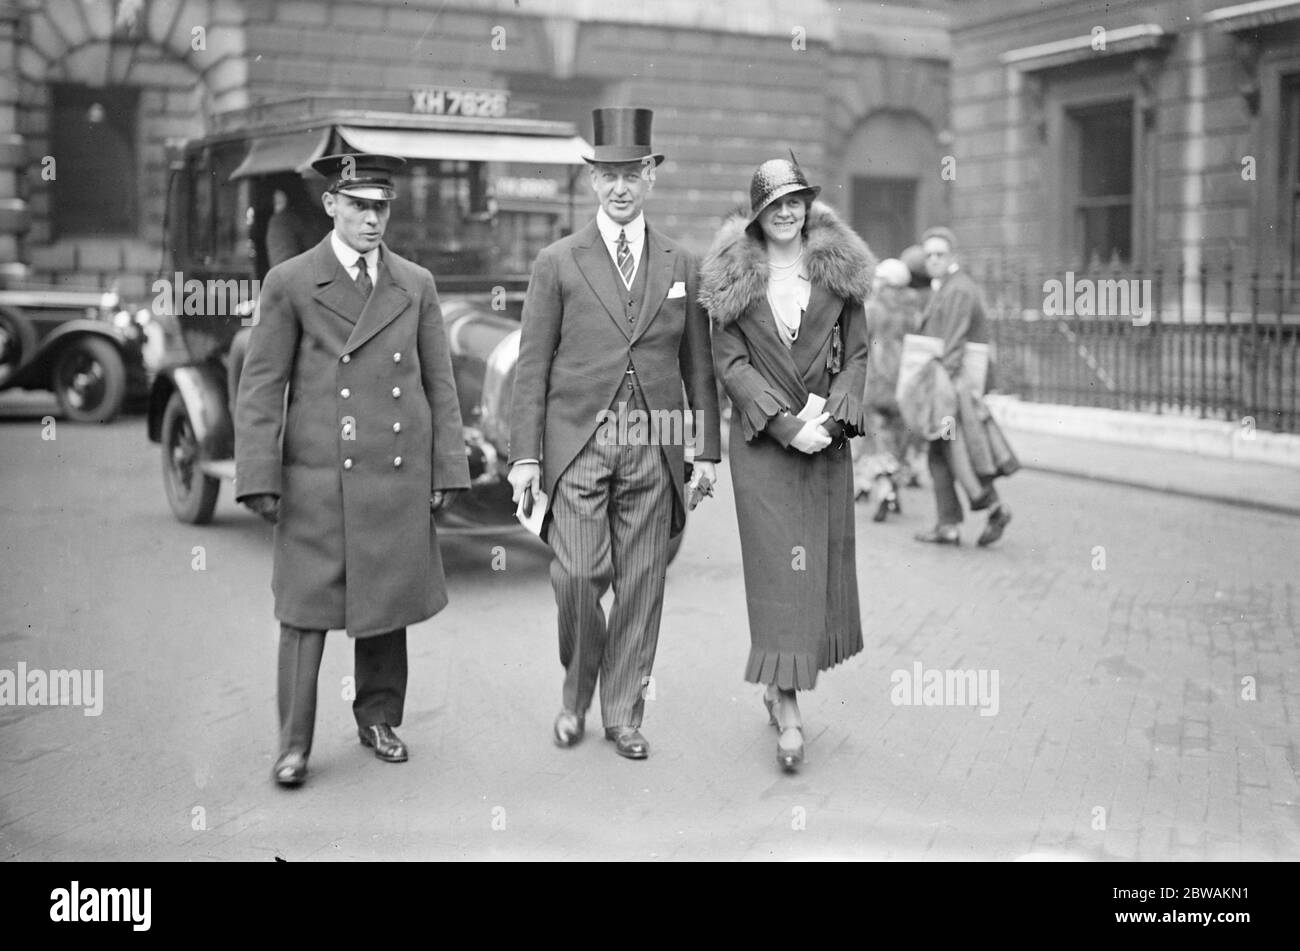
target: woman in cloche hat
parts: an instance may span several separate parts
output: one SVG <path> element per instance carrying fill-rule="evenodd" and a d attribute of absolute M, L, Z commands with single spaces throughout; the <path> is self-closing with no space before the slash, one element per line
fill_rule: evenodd
<path fill-rule="evenodd" d="M 790 771 L 804 760 L 803 726 L 795 692 L 814 688 L 818 673 L 861 651 L 863 645 L 856 578 L 853 469 L 847 440 L 865 430 L 863 397 L 868 350 L 863 304 L 870 291 L 875 262 L 866 244 L 825 205 L 792 156 L 760 164 L 750 184 L 751 212 L 725 222 L 701 268 L 701 302 L 709 309 L 714 328 L 714 358 L 718 376 L 734 404 L 729 455 L 740 532 L 751 645 L 745 680 L 768 686 L 764 698 L 771 723 L 778 728 L 777 762 Z"/>

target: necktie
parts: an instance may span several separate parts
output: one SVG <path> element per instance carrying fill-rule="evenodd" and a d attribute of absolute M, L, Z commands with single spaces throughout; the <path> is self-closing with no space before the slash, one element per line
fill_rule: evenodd
<path fill-rule="evenodd" d="M 356 285 L 362 296 L 368 300 L 372 290 L 373 285 L 367 271 L 366 260 L 364 256 L 360 256 L 357 261 L 358 272 L 356 280 Z"/>
<path fill-rule="evenodd" d="M 634 269 L 634 262 L 626 236 L 625 229 L 621 229 L 616 247 L 616 255 L 617 265 L 622 275 L 625 285 L 630 288 Z"/>

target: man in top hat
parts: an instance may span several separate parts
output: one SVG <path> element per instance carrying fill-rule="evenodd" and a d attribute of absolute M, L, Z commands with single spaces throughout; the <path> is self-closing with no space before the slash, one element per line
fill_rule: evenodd
<path fill-rule="evenodd" d="M 718 409 L 707 314 L 698 304 L 696 258 L 646 222 L 643 206 L 663 157 L 651 147 L 652 112 L 647 109 L 605 108 L 594 111 L 594 157 L 587 159 L 599 209 L 591 224 L 545 248 L 536 259 L 526 297 L 513 401 L 509 476 L 515 495 L 544 493 L 549 500 L 542 534 L 553 550 L 551 574 L 558 610 L 560 660 L 565 670 L 561 710 L 553 726 L 556 744 L 569 747 L 581 739 L 598 678 L 604 733 L 622 757 L 644 759 L 649 747 L 641 733 L 644 699 L 657 645 L 670 537 L 684 528 L 686 509 L 685 441 L 694 444 L 691 488 L 715 479 L 714 463 L 720 460 Z M 662 427 L 635 427 L 637 416 L 685 421 L 676 439 Z M 615 597 L 607 620 L 599 600 L 612 585 Z"/>
<path fill-rule="evenodd" d="M 396 193 L 391 177 L 404 161 L 391 155 L 330 155 L 312 164 L 330 183 L 322 201 L 334 228 L 319 244 L 267 272 L 236 403 L 236 498 L 276 525 L 272 584 L 280 630 L 278 693 L 280 747 L 272 778 L 284 786 L 303 782 L 313 737 L 317 676 L 327 629 L 344 629 L 355 641 L 355 716 L 361 742 L 386 762 L 405 762 L 409 752 L 392 729 L 402 723 L 407 676 L 406 627 L 433 616 L 448 603 L 432 513 L 469 483 L 457 394 L 437 291 L 430 271 L 393 253 L 382 240 Z"/>

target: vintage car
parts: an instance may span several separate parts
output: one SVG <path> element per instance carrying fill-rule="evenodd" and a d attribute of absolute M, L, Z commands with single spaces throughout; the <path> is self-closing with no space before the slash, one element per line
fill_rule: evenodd
<path fill-rule="evenodd" d="M 16 388 L 53 391 L 64 417 L 77 422 L 107 422 L 116 416 L 127 402 L 139 401 L 147 396 L 149 384 L 143 352 L 155 342 L 148 309 L 123 308 L 115 291 L 79 290 L 24 284 L 0 287 L 0 389 Z"/>
<path fill-rule="evenodd" d="M 192 524 L 211 520 L 222 481 L 234 476 L 232 399 L 241 357 L 231 358 L 231 342 L 251 320 L 258 282 L 269 267 L 268 222 L 298 178 L 305 179 L 317 208 L 324 182 L 310 170 L 310 162 L 325 154 L 379 152 L 406 157 L 385 239 L 395 251 L 431 269 L 438 285 L 459 397 L 473 488 L 437 515 L 440 529 L 471 533 L 518 529 L 506 473 L 509 405 L 518 351 L 520 311 L 532 261 L 541 248 L 573 228 L 575 182 L 589 148 L 570 123 L 504 116 L 497 95 L 422 89 L 412 95 L 425 112 L 394 112 L 391 103 L 346 103 L 317 99 L 263 105 L 219 116 L 209 136 L 173 148 L 167 228 L 173 261 L 153 316 L 167 330 L 168 354 L 152 385 L 147 435 L 161 447 L 164 488 L 175 517 Z M 321 214 L 312 239 L 323 237 L 331 223 Z"/>

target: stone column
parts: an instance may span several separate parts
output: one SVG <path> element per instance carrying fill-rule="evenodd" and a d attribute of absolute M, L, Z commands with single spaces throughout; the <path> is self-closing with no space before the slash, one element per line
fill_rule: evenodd
<path fill-rule="evenodd" d="M 18 35 L 21 13 L 17 0 L 0 0 L 0 284 L 25 276 L 27 268 L 22 262 L 22 235 L 27 230 L 29 219 L 26 203 L 20 193 L 20 182 L 26 162 L 24 141 L 18 130 Z"/>

